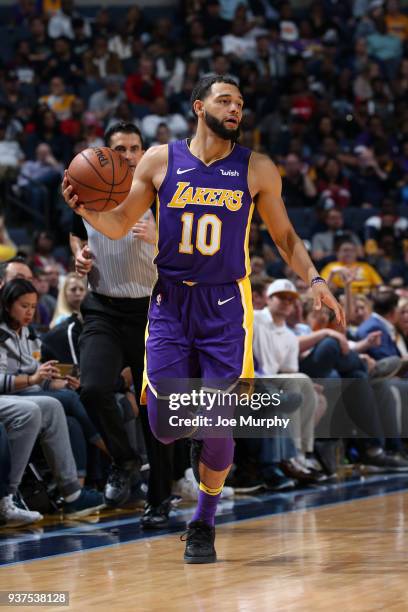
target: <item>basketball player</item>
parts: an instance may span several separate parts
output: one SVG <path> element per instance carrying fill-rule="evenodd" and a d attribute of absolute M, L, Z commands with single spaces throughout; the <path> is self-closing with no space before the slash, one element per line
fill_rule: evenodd
<path fill-rule="evenodd" d="M 157 196 L 158 237 L 156 262 L 159 276 L 150 301 L 146 354 L 148 415 L 153 431 L 157 433 L 158 417 L 157 383 L 163 378 L 239 379 L 253 377 L 252 344 L 252 325 L 253 321 L 249 275 L 248 237 L 252 212 L 256 206 L 283 258 L 304 281 L 311 285 L 316 309 L 323 303 L 334 310 L 338 324 L 345 324 L 344 313 L 313 265 L 301 240 L 294 231 L 281 198 L 281 178 L 276 168 L 269 158 L 236 144 L 243 110 L 243 98 L 235 81 L 218 75 L 202 78 L 192 93 L 192 108 L 198 120 L 196 135 L 189 141 L 179 141 L 149 149 L 136 169 L 130 194 L 122 204 L 108 213 L 90 212 L 80 206 L 66 177 L 62 183 L 65 200 L 96 229 L 112 239 L 121 239 Z M 197 509 L 189 525 L 184 558 L 187 563 L 207 563 L 216 561 L 214 519 L 218 500 L 233 459 L 233 438 L 203 439 L 199 461 L 200 489 Z"/>

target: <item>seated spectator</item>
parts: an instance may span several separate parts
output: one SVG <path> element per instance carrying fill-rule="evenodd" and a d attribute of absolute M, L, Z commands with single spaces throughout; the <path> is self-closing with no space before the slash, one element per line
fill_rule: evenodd
<path fill-rule="evenodd" d="M 388 186 L 388 174 L 380 168 L 378 161 L 375 156 L 374 151 L 360 144 L 355 150 L 358 164 L 350 180 L 353 206 L 360 207 L 379 207 L 386 194 Z"/>
<path fill-rule="evenodd" d="M 58 120 L 70 118 L 71 114 L 71 107 L 75 97 L 72 93 L 67 93 L 64 79 L 58 76 L 54 76 L 50 82 L 50 93 L 41 97 L 39 100 L 40 103 L 45 103 L 55 114 Z"/>
<path fill-rule="evenodd" d="M 384 234 L 379 238 L 378 245 L 378 249 L 376 255 L 370 257 L 370 261 L 384 281 L 385 282 L 393 285 L 395 282 L 404 284 L 404 278 L 406 275 L 407 270 L 402 259 L 401 253 L 399 249 L 399 245 L 391 234 Z"/>
<path fill-rule="evenodd" d="M 1 420 L 2 407 L 6 407 L 11 401 L 0 396 L 0 529 L 3 527 L 15 527 L 24 526 L 38 521 L 43 518 L 40 513 L 20 508 L 14 501 L 13 496 L 10 492 L 10 484 L 11 458 L 8 438 L 6 430 Z"/>
<path fill-rule="evenodd" d="M 53 253 L 55 246 L 55 239 L 53 234 L 48 231 L 39 231 L 33 235 L 33 246 L 32 261 L 35 268 L 44 269 L 46 272 L 47 266 L 53 266 L 57 268 L 59 274 L 64 275 L 66 271 L 64 266 L 57 260 Z M 54 288 L 54 285 L 50 279 L 50 287 Z"/>
<path fill-rule="evenodd" d="M 298 391 L 303 397 L 303 402 L 300 408 L 291 414 L 291 424 L 293 428 L 293 435 L 297 454 L 301 459 L 300 464 L 296 456 L 292 456 L 283 463 L 281 467 L 288 477 L 305 482 L 319 481 L 318 475 L 314 474 L 306 467 L 301 462 L 306 453 L 313 453 L 315 415 L 318 403 L 315 390 L 309 377 L 299 372 L 299 345 L 296 337 L 286 324 L 286 320 L 289 315 L 298 296 L 295 286 L 289 281 L 285 279 L 279 279 L 270 284 L 266 291 L 267 299 L 267 306 L 261 310 L 254 310 L 254 328 L 253 351 L 258 376 L 280 378 L 279 383 L 282 389 L 289 392 Z"/>
<path fill-rule="evenodd" d="M 374 331 L 381 331 L 381 341 L 380 345 L 369 348 L 368 353 L 376 360 L 391 356 L 400 356 L 400 352 L 397 345 L 397 335 L 396 324 L 398 316 L 397 311 L 398 301 L 398 297 L 393 290 L 388 290 L 375 293 L 373 299 L 373 312 L 367 319 L 360 324 L 357 331 L 358 337 L 362 339 L 367 337 L 368 334 Z"/>
<path fill-rule="evenodd" d="M 30 282 L 23 279 L 15 279 L 4 285 L 0 298 L 1 307 L 0 324 L 0 348 L 2 388 L 9 393 L 13 392 L 32 397 L 45 395 L 59 400 L 63 406 L 67 416 L 73 418 L 80 427 L 80 434 L 88 443 L 96 446 L 107 453 L 106 447 L 99 433 L 91 421 L 75 390 L 79 388 L 79 380 L 71 375 L 64 375 L 60 373 L 54 360 L 40 365 L 39 361 L 41 354 L 41 342 L 28 327 L 32 323 L 37 305 L 38 298 L 35 288 Z M 87 465 L 86 444 L 84 449 L 80 445 L 76 435 L 71 441 L 77 463 L 78 472 L 85 478 Z M 16 388 L 16 379 L 21 373 L 25 377 Z"/>
<path fill-rule="evenodd" d="M 31 208 L 38 214 L 33 218 L 33 223 L 38 229 L 49 224 L 51 220 L 56 218 L 57 206 L 57 199 L 59 196 L 59 187 L 63 174 L 63 167 L 61 163 L 56 160 L 52 153 L 50 145 L 42 143 L 37 146 L 35 154 L 35 161 L 31 160 L 27 160 L 22 164 L 17 181 L 17 184 L 25 198 L 29 203 Z"/>
<path fill-rule="evenodd" d="M 367 49 L 370 56 L 381 63 L 385 73 L 388 78 L 394 78 L 397 72 L 403 49 L 401 39 L 393 34 L 387 32 L 387 26 L 384 17 L 382 16 L 374 20 L 376 31 L 367 37 Z"/>
<path fill-rule="evenodd" d="M 343 208 L 349 205 L 351 198 L 349 182 L 342 172 L 342 166 L 336 158 L 328 158 L 325 162 L 321 170 L 321 176 L 317 183 L 317 189 L 321 197 L 326 198 L 331 198 L 338 208 Z"/>
<path fill-rule="evenodd" d="M 56 38 L 64 36 L 70 39 L 74 39 L 73 24 L 73 20 L 77 18 L 82 18 L 82 16 L 74 7 L 74 0 L 61 0 L 61 7 L 50 19 L 48 23 L 48 33 L 51 38 Z M 88 37 L 91 36 L 91 29 L 88 22 L 86 20 L 85 23 L 86 33 Z"/>
<path fill-rule="evenodd" d="M 313 310 L 313 304 L 310 300 L 304 304 L 304 318 L 301 325 L 292 323 L 294 331 L 298 334 L 300 357 L 300 370 L 313 378 L 323 379 L 337 377 L 351 379 L 350 384 L 345 386 L 335 408 L 335 413 L 341 405 L 341 410 L 346 413 L 354 424 L 372 437 L 358 440 L 357 445 L 361 454 L 360 460 L 363 464 L 388 471 L 408 470 L 408 463 L 402 455 L 402 444 L 399 435 L 396 413 L 397 403 L 388 380 L 383 379 L 392 375 L 395 370 L 395 363 L 385 362 L 382 368 L 375 370 L 368 357 L 363 354 L 359 355 L 356 350 L 369 353 L 372 347 L 380 345 L 378 333 L 368 334 L 363 343 L 348 341 L 344 333 L 329 328 L 330 314 L 325 307 L 322 312 Z M 393 434 L 386 441 L 387 453 L 384 448 L 383 430 Z M 371 378 L 368 372 L 367 365 L 372 369 Z M 313 321 L 316 317 L 320 319 L 315 326 Z"/>
<path fill-rule="evenodd" d="M 88 110 L 94 114 L 98 120 L 103 121 L 116 110 L 116 108 L 120 102 L 127 98 L 121 88 L 121 81 L 116 75 L 109 75 L 103 80 L 104 88 L 93 93 L 90 97 L 88 105 Z"/>
<path fill-rule="evenodd" d="M 155 136 L 158 125 L 163 122 L 167 125 L 171 132 L 172 139 L 180 139 L 186 136 L 188 132 L 188 123 L 180 113 L 170 113 L 167 101 L 164 97 L 157 97 L 151 104 L 151 112 L 144 117 L 141 122 L 141 130 L 144 136 L 148 141 L 152 141 Z"/>
<path fill-rule="evenodd" d="M 151 146 L 155 146 L 160 145 L 167 144 L 174 139 L 173 135 L 166 123 L 160 122 L 157 127 L 154 140 L 151 144 Z"/>
<path fill-rule="evenodd" d="M 115 54 L 121 61 L 126 60 L 132 58 L 132 46 L 133 38 L 131 33 L 129 30 L 128 22 L 124 21 L 117 26 L 116 33 L 109 41 L 108 46 L 109 51 Z"/>
<path fill-rule="evenodd" d="M 345 288 L 345 275 L 352 275 L 351 289 L 353 293 L 368 293 L 382 283 L 382 279 L 373 267 L 369 264 L 362 261 L 358 261 L 357 254 L 357 247 L 353 242 L 347 239 L 341 239 L 338 245 L 335 245 L 336 251 L 336 260 L 326 265 L 321 271 L 321 275 L 328 283 L 331 288 L 335 291 Z"/>
<path fill-rule="evenodd" d="M 30 60 L 34 68 L 40 73 L 52 51 L 52 47 L 51 42 L 47 34 L 46 27 L 43 19 L 39 16 L 31 19 L 29 24 L 30 36 L 29 40 L 30 48 Z"/>
<path fill-rule="evenodd" d="M 400 3 L 396 0 L 388 0 L 386 3 L 386 8 L 385 21 L 387 29 L 388 34 L 392 34 L 400 39 L 402 43 L 408 40 L 408 18 L 405 14 L 400 11 Z"/>
<path fill-rule="evenodd" d="M 325 211 L 323 218 L 327 230 L 315 234 L 312 239 L 312 256 L 315 262 L 327 257 L 334 256 L 335 250 L 335 244 L 340 238 L 345 237 L 351 240 L 357 249 L 358 257 L 364 257 L 364 251 L 360 239 L 353 231 L 344 229 L 344 217 L 341 209 L 333 207 Z"/>
<path fill-rule="evenodd" d="M 61 287 L 60 288 L 54 313 L 50 326 L 52 328 L 59 324 L 74 313 L 79 315 L 81 303 L 87 293 L 86 284 L 83 277 L 80 277 L 77 273 L 73 272 L 67 274 Z"/>
<path fill-rule="evenodd" d="M 262 310 L 266 307 L 267 303 L 266 290 L 267 285 L 265 280 L 258 276 L 252 276 L 251 279 L 252 301 L 253 306 L 254 310 Z"/>
<path fill-rule="evenodd" d="M 30 131 L 24 144 L 24 151 L 28 159 L 35 160 L 35 152 L 38 145 L 42 143 L 47 143 L 50 147 L 53 155 L 57 160 L 68 164 L 72 157 L 71 150 L 71 144 L 68 139 L 63 136 L 60 129 L 60 124 L 55 113 L 46 106 L 42 106 L 35 115 L 34 120 L 30 127 Z"/>
<path fill-rule="evenodd" d="M 41 269 L 35 269 L 32 282 L 38 293 L 38 309 L 40 306 L 47 316 L 41 321 L 42 326 L 48 327 L 54 314 L 56 306 L 56 300 L 53 296 L 49 294 L 49 284 L 48 277 L 44 270 L 40 268 Z"/>
<path fill-rule="evenodd" d="M 64 83 L 76 91 L 80 82 L 83 81 L 84 76 L 83 65 L 81 57 L 75 53 L 72 48 L 72 44 L 68 38 L 64 37 L 59 37 L 53 41 L 53 52 L 43 68 L 41 76 L 43 81 L 47 82 L 56 77 L 62 79 Z M 57 96 L 63 95 L 59 92 L 55 86 L 51 93 Z"/>
<path fill-rule="evenodd" d="M 282 186 L 282 197 L 285 203 L 288 208 L 297 208 L 305 206 L 311 206 L 313 203 L 317 194 L 317 190 L 312 180 L 309 178 L 307 165 L 302 163 L 297 154 L 288 154 L 285 160 L 283 171 Z"/>
<path fill-rule="evenodd" d="M 358 326 L 370 317 L 372 312 L 372 300 L 364 294 L 356 294 L 354 297 L 354 317 L 352 322 Z"/>
<path fill-rule="evenodd" d="M 42 516 L 38 513 L 32 512 L 26 517 L 16 510 L 13 498 L 17 491 L 28 463 L 35 443 L 38 438 L 48 465 L 52 471 L 63 499 L 63 513 L 66 518 L 82 517 L 97 512 L 105 506 L 102 494 L 94 490 L 81 487 L 71 447 L 66 418 L 61 404 L 57 399 L 40 395 L 33 397 L 28 396 L 2 395 L 0 399 L 0 422 L 6 429 L 9 443 L 10 457 L 10 471 L 6 497 L 2 499 L 0 514 L 6 521 L 22 520 L 26 519 L 26 523 L 41 520 Z M 27 374 L 15 375 L 13 385 L 16 390 L 25 382 Z M 44 370 L 41 375 L 48 378 L 48 373 Z"/>
<path fill-rule="evenodd" d="M 94 40 L 91 49 L 85 52 L 83 59 L 84 73 L 87 80 L 99 81 L 111 75 L 117 76 L 123 73 L 122 63 L 116 53 L 109 51 L 107 38 L 99 35 Z"/>
<path fill-rule="evenodd" d="M 17 177 L 20 165 L 24 159 L 24 155 L 18 142 L 5 139 L 6 124 L 0 122 L 0 185 L 4 186 L 7 181 L 13 181 Z M 4 209 L 4 194 L 2 194 L 3 189 L 0 189 L 0 203 L 2 208 Z"/>
<path fill-rule="evenodd" d="M 389 198 L 385 198 L 382 203 L 379 213 L 368 218 L 364 225 L 364 237 L 365 243 L 364 247 L 367 255 L 376 255 L 379 250 L 379 241 L 384 236 L 391 236 L 395 244 L 400 256 L 408 249 L 408 218 L 404 216 L 400 216 L 393 200 Z"/>
<path fill-rule="evenodd" d="M 129 75 L 125 83 L 125 91 L 129 102 L 135 105 L 142 107 L 139 111 L 143 111 L 142 116 L 148 113 L 151 109 L 151 105 L 157 97 L 162 96 L 164 91 L 163 84 L 155 75 L 155 68 L 154 61 L 146 55 L 143 55 L 139 61 L 138 71 L 136 73 Z"/>

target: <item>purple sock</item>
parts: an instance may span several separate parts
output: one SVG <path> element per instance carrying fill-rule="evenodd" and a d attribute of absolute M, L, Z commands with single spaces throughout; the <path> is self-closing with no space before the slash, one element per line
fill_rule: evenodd
<path fill-rule="evenodd" d="M 210 526 L 214 526 L 215 520 L 215 515 L 217 507 L 218 502 L 221 495 L 222 486 L 220 492 L 214 495 L 211 495 L 200 489 L 198 495 L 198 504 L 196 510 L 192 519 L 192 521 L 201 520 L 205 522 Z"/>

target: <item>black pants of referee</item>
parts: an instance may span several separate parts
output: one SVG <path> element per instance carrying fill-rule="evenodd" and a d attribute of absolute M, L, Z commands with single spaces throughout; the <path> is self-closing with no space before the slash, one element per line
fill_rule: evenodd
<path fill-rule="evenodd" d="M 81 392 L 81 399 L 89 412 L 97 417 L 100 423 L 105 441 L 116 465 L 126 467 L 135 462 L 135 455 L 129 443 L 122 419 L 115 402 L 114 389 L 123 367 L 131 367 L 136 397 L 139 404 L 144 364 L 145 336 L 149 298 L 132 299 L 128 298 L 111 298 L 90 292 L 80 307 L 85 324 L 80 338 Z M 141 406 L 140 415 L 150 469 L 148 503 L 156 507 L 171 494 L 173 460 L 173 448 L 162 444 L 152 434 L 148 420 L 146 407 Z"/>

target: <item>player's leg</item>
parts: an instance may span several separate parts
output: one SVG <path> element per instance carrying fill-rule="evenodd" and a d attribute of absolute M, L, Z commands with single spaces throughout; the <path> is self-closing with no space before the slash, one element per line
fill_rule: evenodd
<path fill-rule="evenodd" d="M 239 283 L 201 289 L 196 294 L 194 311 L 197 318 L 199 331 L 195 344 L 198 351 L 201 375 L 205 385 L 213 388 L 217 381 L 227 387 L 239 378 L 253 378 L 252 339 L 253 314 L 249 280 L 244 280 Z M 189 527 L 185 556 L 186 563 L 207 563 L 217 560 L 214 545 L 215 534 L 214 525 L 215 514 L 225 481 L 233 462 L 234 444 L 231 430 L 226 426 L 225 437 L 205 437 L 199 444 L 193 441 L 200 479 L 200 488 L 197 508 Z M 232 417 L 233 406 L 228 404 L 224 417 Z M 210 329 L 206 329 L 208 320 L 211 322 Z"/>

